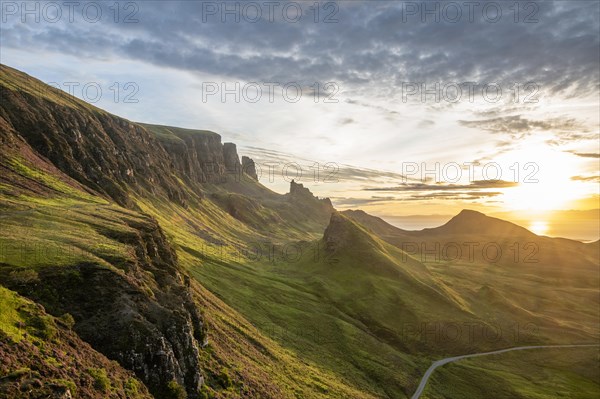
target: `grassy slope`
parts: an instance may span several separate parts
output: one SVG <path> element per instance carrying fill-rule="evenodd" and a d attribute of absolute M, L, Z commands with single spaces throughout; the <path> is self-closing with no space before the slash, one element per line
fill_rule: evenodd
<path fill-rule="evenodd" d="M 320 363 L 344 375 L 351 375 L 355 382 L 381 396 L 400 397 L 411 392 L 419 375 L 428 366 L 428 362 L 448 353 L 467 353 L 489 349 L 544 342 L 592 342 L 597 331 L 593 326 L 597 316 L 593 311 L 596 301 L 594 290 L 564 288 L 566 303 L 556 303 L 556 288 L 533 276 L 527 279 L 516 278 L 513 271 L 481 264 L 453 265 L 451 269 L 435 264 L 426 265 L 428 283 L 436 286 L 456 302 L 451 314 L 437 304 L 415 299 L 414 284 L 405 285 L 380 273 L 378 257 L 401 265 L 405 256 L 398 250 L 372 237 L 376 250 L 364 246 L 364 238 L 350 244 L 352 251 L 335 256 L 324 254 L 320 261 L 314 262 L 315 249 L 323 245 L 318 241 L 300 244 L 304 254 L 299 260 L 287 261 L 281 257 L 274 262 L 256 261 L 244 256 L 238 264 L 210 259 L 192 261 L 192 272 L 206 286 L 283 344 L 292 348 L 304 357 Z M 393 333 L 407 326 L 413 327 L 422 321 L 456 323 L 467 322 L 476 323 L 475 337 L 468 347 L 450 349 L 443 336 L 419 337 L 412 341 Z M 476 389 L 507 384 L 517 390 L 528 389 L 520 379 L 494 380 L 492 371 L 486 378 L 469 380 Z M 498 339 L 489 339 L 480 328 L 487 326 L 489 332 L 499 327 L 503 335 Z M 559 379 L 572 372 L 565 366 L 548 373 Z M 500 291 L 509 290 L 518 295 L 517 301 L 509 294 L 499 295 L 488 285 L 497 286 Z M 543 311 L 551 309 L 550 300 L 558 311 L 553 317 L 546 316 Z M 541 315 L 535 315 L 525 309 L 535 302 Z M 578 392 L 579 386 L 565 384 L 561 388 Z M 405 305 L 419 307 L 403 314 L 400 309 Z M 535 370 L 533 378 L 543 380 L 544 374 Z M 416 357 L 406 354 L 416 350 L 422 352 Z M 600 381 L 592 379 L 597 389 Z M 462 329 L 464 339 L 468 333 Z"/>
<path fill-rule="evenodd" d="M 107 114 L 107 112 L 88 103 L 80 100 L 73 96 L 67 95 L 63 90 L 47 85 L 40 81 L 15 69 L 0 64 L 0 85 L 15 91 L 23 91 L 31 95 L 57 104 L 63 106 L 80 110 L 86 112 L 92 111 L 96 113 Z"/>
<path fill-rule="evenodd" d="M 141 214 L 120 207 L 77 188 L 77 184 L 64 175 L 49 172 L 49 167 L 39 159 L 26 159 L 15 154 L 6 153 L 1 165 L 6 173 L 0 189 L 0 207 L 3 228 L 0 232 L 0 263 L 23 268 L 22 272 L 9 277 L 15 279 L 36 278 L 36 272 L 45 267 L 70 265 L 90 261 L 113 268 L 132 260 L 134 249 L 109 238 L 100 232 L 108 230 L 128 234 L 128 227 L 122 223 L 122 219 L 137 219 Z M 205 312 L 210 324 L 209 347 L 201 351 L 208 383 L 206 390 L 214 397 L 302 397 L 311 398 L 340 397 L 370 398 L 369 394 L 358 391 L 342 382 L 340 377 L 324 370 L 317 364 L 304 362 L 252 327 L 244 318 L 201 287 L 197 286 L 198 299 L 206 305 Z M 186 219 L 184 223 L 169 212 L 162 202 L 161 221 L 168 225 L 187 226 L 188 230 L 175 228 L 170 238 L 178 243 L 189 239 L 188 234 L 197 237 L 194 227 L 213 230 L 213 236 L 225 240 L 231 245 L 240 245 L 252 236 L 252 231 L 225 213 L 218 206 L 205 201 L 190 213 L 170 203 L 171 208 Z M 14 328 L 15 314 L 11 307 L 3 306 L 2 325 L 13 337 L 19 332 Z M 198 259 L 179 247 L 182 262 Z M 238 235 L 229 234 L 222 228 L 224 219 Z M 17 366 L 11 363 L 2 375 L 15 372 Z M 196 225 L 190 225 L 192 219 Z"/>
<path fill-rule="evenodd" d="M 343 213 L 362 222 L 374 234 L 399 248 L 411 248 L 415 244 L 431 249 L 436 246 L 449 248 L 450 243 L 474 243 L 479 246 L 473 259 L 464 258 L 446 261 L 441 255 L 422 255 L 419 250 L 411 255 L 419 259 L 423 259 L 436 278 L 455 291 L 471 305 L 473 312 L 495 323 L 507 324 L 518 322 L 523 326 L 532 323 L 536 326 L 536 334 L 557 343 L 566 343 L 598 339 L 600 332 L 598 328 L 599 319 L 597 310 L 600 305 L 598 290 L 600 279 L 597 248 L 574 241 L 541 237 L 511 223 L 488 217 L 476 212 L 464 211 L 442 227 L 416 232 L 411 232 L 398 229 L 370 216 L 354 212 Z M 500 245 L 502 255 L 497 263 L 482 259 L 481 248 L 490 243 Z M 519 252 L 514 250 L 517 244 Z M 526 260 L 532 254 L 531 261 Z"/>
<path fill-rule="evenodd" d="M 436 370 L 424 392 L 422 398 L 435 399 L 461 399 L 467 397 L 496 397 L 522 399 L 550 399 L 559 398 L 590 399 L 597 398 L 600 394 L 600 369 L 598 365 L 600 355 L 597 348 L 562 348 L 554 349 L 515 352 L 474 359 L 468 359 L 446 365 Z M 473 384 L 474 379 L 480 380 L 481 384 Z"/>

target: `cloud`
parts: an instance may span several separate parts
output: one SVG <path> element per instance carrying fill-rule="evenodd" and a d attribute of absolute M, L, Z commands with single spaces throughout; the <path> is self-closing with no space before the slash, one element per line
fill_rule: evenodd
<path fill-rule="evenodd" d="M 349 104 L 355 105 L 363 107 L 377 110 L 386 114 L 388 114 L 388 116 L 392 116 L 399 115 L 399 112 L 396 111 L 385 107 L 368 103 L 352 99 L 346 99 L 345 102 Z"/>
<path fill-rule="evenodd" d="M 595 183 L 600 182 L 600 175 L 592 176 L 578 176 L 580 175 L 571 177 L 571 180 L 576 181 L 587 182 L 591 182 Z"/>
<path fill-rule="evenodd" d="M 322 174 L 329 175 L 331 179 L 338 181 L 348 182 L 369 183 L 378 180 L 393 180 L 412 181 L 416 179 L 405 176 L 399 173 L 388 171 L 364 168 L 335 162 L 325 162 L 307 159 L 300 156 L 284 152 L 249 146 L 244 146 L 239 149 L 240 155 L 248 155 L 267 173 L 269 165 L 277 165 L 276 167 L 280 168 L 284 165 L 292 163 L 297 163 L 301 166 L 303 170 L 310 171 L 309 175 L 314 172 L 314 167 L 315 163 L 319 164 L 322 170 Z"/>
<path fill-rule="evenodd" d="M 391 187 L 386 187 L 366 188 L 365 191 L 392 191 L 403 192 L 426 191 L 443 191 L 466 190 L 477 190 L 497 188 L 506 188 L 518 186 L 518 183 L 500 180 L 476 180 L 467 185 L 447 184 L 436 184 L 414 183 L 400 184 L 402 185 Z"/>
<path fill-rule="evenodd" d="M 562 146 L 566 144 L 572 143 L 576 143 L 584 141 L 593 141 L 597 142 L 600 138 L 600 134 L 593 132 L 561 132 L 555 134 L 553 138 L 546 141 L 547 144 L 553 146 Z"/>
<path fill-rule="evenodd" d="M 459 201 L 480 199 L 499 196 L 503 194 L 500 192 L 445 192 L 443 193 L 437 193 L 423 194 L 413 195 L 409 197 L 404 199 L 405 200 L 413 201 L 424 200 L 459 200 Z"/>
<path fill-rule="evenodd" d="M 522 115 L 516 115 L 480 120 L 458 120 L 460 125 L 471 128 L 475 128 L 497 134 L 508 134 L 514 139 L 518 139 L 523 138 L 537 131 L 546 131 L 558 133 L 563 132 L 570 134 L 575 131 L 585 130 L 582 124 L 572 118 L 554 118 L 543 120 L 533 120 L 522 117 Z"/>
<path fill-rule="evenodd" d="M 577 90 L 577 95 L 597 92 L 600 80 L 597 66 L 600 44 L 598 33 L 598 2 L 537 2 L 536 23 L 515 23 L 513 14 L 507 7 L 503 11 L 505 16 L 497 23 L 486 22 L 479 11 L 475 22 L 463 17 L 457 24 L 446 21 L 422 23 L 419 16 L 405 20 L 405 2 L 336 2 L 335 23 L 322 23 L 331 10 L 322 10 L 315 23 L 311 2 L 300 2 L 304 17 L 295 24 L 283 17 L 282 6 L 277 9 L 273 21 L 264 16 L 257 22 L 248 22 L 244 14 L 238 23 L 231 16 L 223 24 L 221 14 L 207 15 L 205 2 L 187 1 L 164 2 L 139 2 L 138 23 L 115 23 L 112 18 L 104 18 L 94 25 L 78 17 L 74 23 L 36 23 L 32 18 L 22 24 L 18 15 L 2 25 L 3 48 L 27 49 L 32 52 L 48 50 L 99 59 L 125 58 L 196 73 L 224 76 L 232 80 L 290 82 L 301 80 L 303 84 L 334 81 L 346 87 L 355 87 L 380 93 L 404 81 L 415 82 L 535 82 L 548 94 Z M 113 16 L 110 2 L 99 2 L 105 15 Z M 221 8 L 226 2 L 215 2 Z"/>
<path fill-rule="evenodd" d="M 421 128 L 427 128 L 435 125 L 435 122 L 431 120 L 423 120 L 419 122 L 418 127 Z"/>
<path fill-rule="evenodd" d="M 344 208 L 361 207 L 383 203 L 404 202 L 431 201 L 469 201 L 496 197 L 503 194 L 497 191 L 479 191 L 475 192 L 467 191 L 449 191 L 447 192 L 439 192 L 419 194 L 408 194 L 396 196 L 373 196 L 369 198 L 334 197 L 330 198 L 335 206 Z"/>
<path fill-rule="evenodd" d="M 600 154 L 598 153 L 586 153 L 570 152 L 580 157 L 589 158 L 600 158 Z"/>
<path fill-rule="evenodd" d="M 470 201 L 496 197 L 504 194 L 500 191 L 490 191 L 491 189 L 508 188 L 518 186 L 517 183 L 506 181 L 479 180 L 473 181 L 469 184 L 436 184 L 414 183 L 407 183 L 392 187 L 383 187 L 367 188 L 363 191 L 394 192 L 396 195 L 392 201 Z M 382 198 L 391 198 L 389 197 L 377 197 Z M 355 205 L 362 205 L 358 203 Z"/>
<path fill-rule="evenodd" d="M 345 208 L 350 207 L 359 207 L 363 206 L 376 204 L 384 202 L 390 202 L 400 200 L 396 197 L 389 196 L 385 197 L 381 197 L 373 196 L 369 198 L 338 197 L 330 197 L 334 206 L 337 207 L 341 207 Z"/>

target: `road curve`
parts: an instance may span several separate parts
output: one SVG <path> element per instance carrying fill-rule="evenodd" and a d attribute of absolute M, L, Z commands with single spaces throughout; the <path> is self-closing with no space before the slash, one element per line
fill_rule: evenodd
<path fill-rule="evenodd" d="M 553 345 L 531 346 L 526 346 L 516 347 L 493 351 L 451 357 L 436 361 L 429 367 L 422 378 L 418 387 L 411 399 L 419 399 L 425 388 L 429 378 L 435 369 L 448 363 L 454 362 L 462 359 L 503 353 L 512 351 L 548 348 L 562 348 L 585 347 L 598 347 L 600 344 L 574 344 L 570 345 Z"/>

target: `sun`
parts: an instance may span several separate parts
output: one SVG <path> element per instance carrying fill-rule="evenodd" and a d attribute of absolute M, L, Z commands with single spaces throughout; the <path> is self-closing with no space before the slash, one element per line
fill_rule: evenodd
<path fill-rule="evenodd" d="M 547 234 L 549 227 L 547 222 L 543 221 L 533 221 L 529 226 L 529 230 L 538 235 L 543 235 Z"/>
<path fill-rule="evenodd" d="M 572 202 L 586 195 L 580 184 L 570 178 L 577 174 L 577 166 L 574 161 L 572 155 L 549 147 L 542 143 L 534 146 L 510 153 L 503 164 L 510 164 L 510 179 L 519 184 L 515 187 L 506 188 L 502 199 L 507 210 L 526 210 L 539 211 L 563 209 Z"/>
<path fill-rule="evenodd" d="M 562 209 L 570 202 L 578 198 L 573 191 L 570 191 L 570 182 L 568 181 L 559 181 L 555 183 L 540 183 L 527 184 L 523 183 L 516 187 L 505 190 L 505 194 L 503 198 L 505 206 L 511 210 L 523 210 L 542 211 Z"/>

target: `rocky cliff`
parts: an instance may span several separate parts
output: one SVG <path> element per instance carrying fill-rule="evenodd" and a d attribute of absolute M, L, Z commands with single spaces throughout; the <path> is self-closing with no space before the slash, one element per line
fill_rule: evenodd
<path fill-rule="evenodd" d="M 190 398 L 196 397 L 203 381 L 200 371 L 199 350 L 206 342 L 205 326 L 186 282 L 187 278 L 177 267 L 175 253 L 169 246 L 156 221 L 150 218 L 133 218 L 122 215 L 120 221 L 124 224 L 118 228 L 97 226 L 102 235 L 118 243 L 132 247 L 136 255 L 130 260 L 112 260 L 113 268 L 94 262 L 81 262 L 71 266 L 45 267 L 37 270 L 32 278 L 23 279 L 19 266 L 5 264 L 0 266 L 0 283 L 41 304 L 53 315 L 71 314 L 75 319 L 74 331 L 97 350 L 127 369 L 134 371 L 156 397 L 163 397 L 171 381 L 175 381 L 186 389 Z M 112 221 L 120 219 L 116 213 Z"/>
<path fill-rule="evenodd" d="M 244 173 L 253 179 L 257 181 L 259 180 L 259 177 L 256 170 L 256 166 L 254 161 L 250 158 L 246 156 L 242 156 L 242 169 Z"/>
<path fill-rule="evenodd" d="M 289 199 L 292 203 L 304 206 L 309 206 L 315 209 L 321 210 L 328 213 L 328 214 L 332 212 L 334 208 L 333 208 L 330 198 L 323 198 L 321 199 L 313 195 L 311 191 L 300 183 L 296 183 L 293 179 L 290 184 L 290 191 L 288 195 Z"/>
<path fill-rule="evenodd" d="M 239 180 L 244 172 L 257 181 L 254 163 L 250 158 L 244 157 L 246 163 L 252 162 L 252 166 L 246 169 L 242 167 L 235 143 L 222 143 L 220 135 L 211 131 L 187 129 L 167 126 L 140 124 L 157 138 L 165 149 L 178 176 L 182 177 L 189 185 L 201 189 L 195 191 L 202 191 L 202 183 L 220 183 L 230 180 Z"/>
<path fill-rule="evenodd" d="M 143 195 L 162 196 L 183 205 L 187 202 L 187 188 L 191 188 L 197 195 L 202 196 L 202 183 L 221 183 L 230 175 L 241 173 L 241 166 L 235 143 L 222 144 L 220 136 L 214 132 L 135 123 L 108 113 L 92 106 L 23 73 L 0 64 L 0 95 L 2 102 L 0 117 L 35 150 L 72 178 L 123 206 L 132 207 L 131 193 L 136 192 Z M 43 91 L 34 91 L 31 87 L 46 87 Z M 189 184 L 185 188 L 181 181 Z"/>
<path fill-rule="evenodd" d="M 241 166 L 238 154 L 237 153 L 237 146 L 233 143 L 224 143 L 223 148 L 224 165 L 226 170 L 233 172 L 237 172 L 241 170 Z"/>
<path fill-rule="evenodd" d="M 84 398 L 96 399 L 117 398 L 152 398 L 144 385 L 133 374 L 96 351 L 71 330 L 72 319 L 68 317 L 55 318 L 47 314 L 42 307 L 0 286 L 0 300 L 2 304 L 3 322 L 16 323 L 19 329 L 9 329 L 5 323 L 0 331 L 0 398 L 42 398 L 61 399 Z"/>
<path fill-rule="evenodd" d="M 64 172 L 81 183 L 125 206 L 131 206 L 132 202 L 129 196 L 129 191 L 144 191 L 163 196 L 180 203 L 184 201 L 183 191 L 174 177 L 174 170 L 171 166 L 170 157 L 157 140 L 140 126 L 85 104 L 74 105 L 61 100 L 67 95 L 56 89 L 49 89 L 47 96 L 37 96 L 27 91 L 27 85 L 30 79 L 15 71 L 4 66 L 0 66 L 2 75 L 18 75 L 11 81 L 16 82 L 16 86 L 0 85 L 0 95 L 2 102 L 0 109 L 0 117 L 35 150 Z"/>

